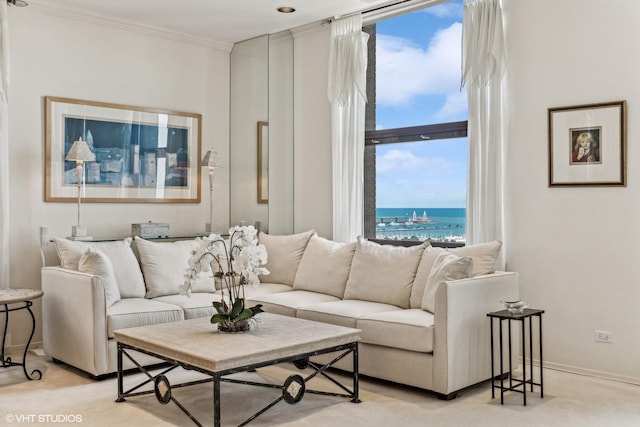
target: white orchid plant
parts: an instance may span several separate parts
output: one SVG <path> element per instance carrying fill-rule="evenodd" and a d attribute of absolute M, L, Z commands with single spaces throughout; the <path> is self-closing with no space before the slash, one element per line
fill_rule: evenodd
<path fill-rule="evenodd" d="M 258 286 L 260 282 L 258 276 L 270 274 L 264 266 L 267 261 L 267 251 L 264 245 L 258 244 L 257 231 L 253 226 L 236 226 L 229 229 L 229 238 L 228 242 L 221 236 L 216 233 L 202 239 L 200 248 L 193 252 L 188 262 L 189 268 L 185 270 L 185 279 L 184 284 L 181 288 L 181 293 L 191 297 L 191 291 L 201 273 L 213 272 L 213 279 L 219 278 L 224 282 L 221 288 L 222 298 L 221 302 L 213 302 L 215 312 L 211 319 L 211 323 L 229 322 L 233 323 L 243 320 L 247 320 L 263 311 L 260 304 L 249 308 L 245 307 L 245 285 Z"/>

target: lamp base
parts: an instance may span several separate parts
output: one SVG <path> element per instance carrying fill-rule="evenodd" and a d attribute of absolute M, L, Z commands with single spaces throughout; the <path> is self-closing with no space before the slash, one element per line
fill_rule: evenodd
<path fill-rule="evenodd" d="M 214 234 L 221 234 L 223 233 L 223 229 L 221 227 L 220 223 L 214 222 L 212 223 L 206 223 L 205 225 L 205 229 L 204 233 L 208 235 L 213 233 Z"/>
<path fill-rule="evenodd" d="M 93 240 L 92 236 L 87 236 L 87 231 L 86 227 L 79 225 L 77 226 L 72 226 L 72 235 L 67 239 L 72 240 L 77 240 L 81 241 L 86 240 Z"/>

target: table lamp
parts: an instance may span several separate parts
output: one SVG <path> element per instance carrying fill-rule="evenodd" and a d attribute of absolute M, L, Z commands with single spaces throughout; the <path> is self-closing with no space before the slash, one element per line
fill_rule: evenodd
<path fill-rule="evenodd" d="M 72 227 L 72 234 L 71 239 L 78 240 L 91 240 L 91 237 L 86 235 L 86 227 L 82 226 L 80 220 L 81 192 L 81 187 L 84 182 L 83 163 L 86 161 L 95 161 L 96 157 L 82 137 L 78 137 L 80 138 L 74 142 L 65 158 L 66 161 L 76 161 L 77 177 L 77 225 Z"/>
<path fill-rule="evenodd" d="M 213 182 L 214 172 L 216 168 L 221 168 L 222 166 L 218 152 L 212 150 L 208 150 L 202 159 L 200 165 L 208 168 L 209 181 L 210 203 L 210 208 L 209 206 L 210 214 L 210 221 L 206 224 L 205 229 L 205 233 L 210 233 L 214 232 L 213 213 Z"/>

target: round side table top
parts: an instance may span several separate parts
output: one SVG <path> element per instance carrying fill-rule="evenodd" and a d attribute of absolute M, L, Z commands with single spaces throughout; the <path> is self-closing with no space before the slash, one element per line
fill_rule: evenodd
<path fill-rule="evenodd" d="M 0 289 L 0 304 L 7 304 L 23 302 L 39 298 L 44 294 L 41 290 L 29 289 Z"/>

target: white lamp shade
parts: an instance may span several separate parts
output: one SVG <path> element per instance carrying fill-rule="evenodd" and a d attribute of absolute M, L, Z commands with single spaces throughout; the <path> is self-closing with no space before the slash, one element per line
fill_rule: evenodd
<path fill-rule="evenodd" d="M 65 160 L 70 161 L 82 162 L 83 161 L 96 161 L 96 156 L 90 149 L 86 142 L 81 137 L 74 142 L 72 146 L 65 158 Z"/>
<path fill-rule="evenodd" d="M 204 156 L 201 161 L 200 166 L 204 167 L 215 168 L 222 168 L 222 163 L 220 157 L 217 151 L 208 150 Z"/>

